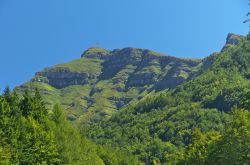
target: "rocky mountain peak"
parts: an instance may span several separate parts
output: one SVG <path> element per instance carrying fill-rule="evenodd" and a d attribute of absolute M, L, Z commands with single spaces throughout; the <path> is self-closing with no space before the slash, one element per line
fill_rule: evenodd
<path fill-rule="evenodd" d="M 226 44 L 224 46 L 221 51 L 222 52 L 226 51 L 227 49 L 228 48 L 234 45 L 237 45 L 244 37 L 244 36 L 231 33 L 229 33 L 226 40 Z"/>
<path fill-rule="evenodd" d="M 229 33 L 227 37 L 226 44 L 229 44 L 234 45 L 238 44 L 243 37 L 244 36 L 233 34 L 234 33 Z"/>

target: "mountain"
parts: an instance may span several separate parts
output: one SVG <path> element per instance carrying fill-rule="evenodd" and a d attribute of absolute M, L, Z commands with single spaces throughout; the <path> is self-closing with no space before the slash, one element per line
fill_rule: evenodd
<path fill-rule="evenodd" d="M 73 121 L 77 119 L 82 122 L 97 121 L 104 117 L 108 117 L 122 108 L 130 104 L 139 100 L 148 94 L 158 92 L 167 89 L 172 89 L 183 83 L 192 79 L 208 69 L 212 64 L 218 53 L 215 53 L 204 59 L 183 59 L 159 53 L 149 50 L 132 48 L 116 49 L 111 51 L 101 48 L 90 48 L 81 55 L 81 58 L 68 63 L 53 66 L 36 73 L 32 80 L 15 89 L 22 93 L 27 90 L 31 91 L 38 87 L 47 105 L 51 108 L 56 103 L 62 104 L 69 120 Z M 241 36 L 230 33 L 227 38 L 226 45 L 223 47 L 222 52 L 228 49 L 233 45 L 237 45 L 242 38 Z"/>
<path fill-rule="evenodd" d="M 195 59 L 182 59 L 148 50 L 131 48 L 117 49 L 111 51 L 100 48 L 90 48 L 83 53 L 81 58 L 68 63 L 53 66 L 36 73 L 32 80 L 16 88 L 16 91 L 23 92 L 27 90 L 31 91 L 38 87 L 47 105 L 51 107 L 56 103 L 62 104 L 67 114 L 69 120 L 73 121 L 77 119 L 84 121 L 99 121 L 101 117 L 106 117 L 110 116 L 125 106 L 142 98 L 146 95 L 155 91 L 160 91 L 165 89 L 174 88 L 180 84 L 187 81 L 200 74 L 201 70 L 207 68 L 209 64 L 203 65 L 203 60 Z"/>

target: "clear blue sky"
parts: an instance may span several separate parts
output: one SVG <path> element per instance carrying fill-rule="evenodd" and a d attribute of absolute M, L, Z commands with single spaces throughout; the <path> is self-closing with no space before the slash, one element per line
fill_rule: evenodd
<path fill-rule="evenodd" d="M 31 79 L 35 72 L 52 65 L 69 61 L 80 57 L 81 54 L 86 48 L 94 46 L 98 41 L 102 47 L 109 49 L 128 47 L 135 47 L 151 49 L 164 53 L 180 57 L 201 58 L 206 56 L 215 51 L 220 50 L 224 43 L 227 33 L 231 32 L 246 35 L 249 29 L 246 25 L 242 24 L 248 9 L 248 0 L 0 0 L 0 55 L 1 59 L 0 72 L 0 88 L 3 89 L 7 84 L 13 87 L 21 84 Z"/>

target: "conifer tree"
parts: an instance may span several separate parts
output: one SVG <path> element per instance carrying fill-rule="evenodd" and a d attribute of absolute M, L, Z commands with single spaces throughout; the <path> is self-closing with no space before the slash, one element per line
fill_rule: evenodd
<path fill-rule="evenodd" d="M 32 98 L 27 91 L 23 94 L 23 98 L 20 103 L 20 109 L 22 113 L 22 115 L 26 117 L 31 114 L 32 110 Z"/>
<path fill-rule="evenodd" d="M 42 97 L 37 88 L 35 90 L 35 94 L 33 98 L 33 102 L 32 107 L 33 110 L 31 115 L 32 115 L 34 119 L 39 120 L 41 123 L 42 121 L 44 118 L 44 117 L 48 115 L 48 111 L 43 101 Z"/>

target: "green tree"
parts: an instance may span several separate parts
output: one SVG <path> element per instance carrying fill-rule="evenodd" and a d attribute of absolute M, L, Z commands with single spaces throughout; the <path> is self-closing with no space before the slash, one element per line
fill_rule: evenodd
<path fill-rule="evenodd" d="M 196 128 L 193 132 L 191 138 L 192 136 L 191 144 L 189 144 L 186 148 L 184 152 L 184 160 L 179 162 L 179 164 L 185 164 L 189 165 L 190 164 L 201 165 L 205 164 L 208 154 L 208 150 L 211 144 L 213 143 L 221 137 L 219 136 L 221 136 L 219 132 L 213 131 L 206 133 L 202 133 L 202 131 L 200 129 Z"/>
<path fill-rule="evenodd" d="M 85 139 L 82 138 L 78 132 L 72 125 L 72 124 L 68 122 L 65 116 L 64 111 L 58 104 L 54 106 L 53 111 L 51 117 L 54 122 L 53 130 L 55 135 L 56 141 L 60 155 L 60 157 L 64 164 L 87 164 L 100 165 L 104 164 L 101 158 L 97 155 L 96 150 L 97 150 L 96 146 L 89 141 Z"/>
<path fill-rule="evenodd" d="M 9 164 L 50 164 L 57 164 L 61 161 L 58 159 L 59 155 L 55 141 L 54 135 L 49 126 L 47 122 L 46 116 L 37 116 L 33 115 L 37 110 L 37 109 L 45 111 L 45 107 L 41 101 L 37 96 L 32 97 L 27 93 L 25 93 L 23 99 L 19 99 L 16 93 L 11 91 L 7 88 L 4 94 L 0 99 L 0 154 L 1 152 L 0 159 L 2 161 L 9 161 Z M 40 122 L 42 118 L 44 122 Z"/>
<path fill-rule="evenodd" d="M 225 133 L 222 136 L 215 144 L 213 144 L 209 150 L 209 155 L 206 162 L 207 164 L 222 165 L 235 165 L 250 164 L 250 154 L 249 156 L 250 150 L 250 115 L 248 111 L 239 109 L 241 110 L 233 110 L 232 113 L 232 120 L 229 124 L 228 122 Z"/>
<path fill-rule="evenodd" d="M 23 116 L 26 117 L 31 114 L 32 110 L 33 110 L 32 107 L 33 109 L 32 104 L 32 98 L 27 91 L 23 94 L 23 98 L 20 103 L 20 109 L 22 113 Z"/>
<path fill-rule="evenodd" d="M 35 94 L 33 98 L 31 106 L 32 106 L 32 111 L 31 115 L 32 115 L 34 119 L 39 120 L 41 123 L 43 119 L 46 118 L 47 114 L 48 116 L 48 111 L 43 101 L 42 97 L 39 92 L 37 88 L 35 90 Z"/>
<path fill-rule="evenodd" d="M 57 150 L 57 146 L 55 140 L 55 138 L 53 132 L 45 129 L 43 125 L 39 124 L 40 123 L 30 116 L 27 118 L 23 118 L 22 121 L 22 126 L 20 130 L 20 134 L 19 139 L 21 139 L 20 143 L 19 141 L 18 149 L 20 153 L 19 159 L 19 163 L 24 165 L 29 164 L 58 164 L 60 163 L 59 154 Z"/>

